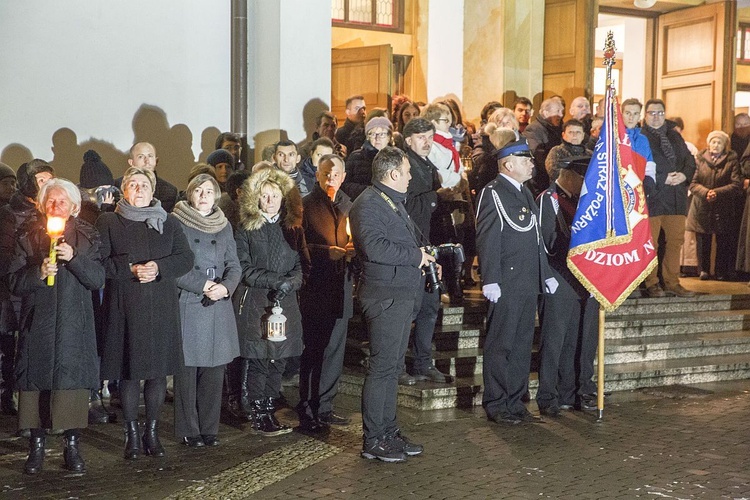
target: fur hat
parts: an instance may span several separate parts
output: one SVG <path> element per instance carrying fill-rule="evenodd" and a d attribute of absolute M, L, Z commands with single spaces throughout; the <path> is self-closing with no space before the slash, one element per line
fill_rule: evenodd
<path fill-rule="evenodd" d="M 229 164 L 233 170 L 235 166 L 235 160 L 233 155 L 228 151 L 224 149 L 218 149 L 207 156 L 206 163 L 214 167 L 221 163 Z"/>
<path fill-rule="evenodd" d="M 79 186 L 85 189 L 95 188 L 100 186 L 113 185 L 114 181 L 113 174 L 107 166 L 101 159 L 101 157 L 95 150 L 88 150 L 83 156 L 84 163 L 82 164 L 79 177 Z"/>
<path fill-rule="evenodd" d="M 708 134 L 707 143 L 709 143 L 714 138 L 719 138 L 723 140 L 724 144 L 724 149 L 725 151 L 730 143 L 730 139 L 728 135 L 724 132 L 720 130 L 714 130 Z"/>
<path fill-rule="evenodd" d="M 254 173 L 244 182 L 239 199 L 241 227 L 245 230 L 250 231 L 256 230 L 263 226 L 265 219 L 261 213 L 259 205 L 262 186 L 267 183 L 274 184 L 281 191 L 283 198 L 281 210 L 282 226 L 288 228 L 302 226 L 302 198 L 294 180 L 286 173 L 275 167 L 264 167 Z"/>

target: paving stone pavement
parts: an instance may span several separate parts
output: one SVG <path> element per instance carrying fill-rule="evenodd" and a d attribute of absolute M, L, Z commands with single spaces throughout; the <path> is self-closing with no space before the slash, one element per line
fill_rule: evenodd
<path fill-rule="evenodd" d="M 700 499 L 750 499 L 750 435 L 747 431 L 750 412 L 750 380 L 697 386 L 663 388 L 613 394 L 607 404 L 602 422 L 597 423 L 592 413 L 567 412 L 559 419 L 545 418 L 545 424 L 503 426 L 486 421 L 481 410 L 401 411 L 400 416 L 404 432 L 411 440 L 425 444 L 425 454 L 398 465 L 360 459 L 361 424 L 357 398 L 340 398 L 339 407 L 354 416 L 354 422 L 345 428 L 334 428 L 329 436 L 320 440 L 294 433 L 269 439 L 251 435 L 238 424 L 221 426 L 221 447 L 190 449 L 172 439 L 171 405 L 167 404 L 160 425 L 168 457 L 157 459 L 146 457 L 128 463 L 122 457 L 123 441 L 119 423 L 92 426 L 83 433 L 82 448 L 89 471 L 84 475 L 70 474 L 62 469 L 62 439 L 54 436 L 48 438 L 46 468 L 35 478 L 21 474 L 26 454 L 26 440 L 11 436 L 13 418 L 0 416 L 0 495 L 4 498 L 50 498 L 227 499 L 350 498 L 373 499 L 427 498 L 434 499 L 479 498 L 528 499 L 534 498 L 575 499 L 659 498 Z M 293 424 L 294 414 L 288 409 L 279 412 L 280 420 Z M 292 390 L 287 395 L 294 404 Z"/>

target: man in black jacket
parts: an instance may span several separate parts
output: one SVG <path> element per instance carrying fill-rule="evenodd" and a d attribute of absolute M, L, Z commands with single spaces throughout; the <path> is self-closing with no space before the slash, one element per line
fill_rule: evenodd
<path fill-rule="evenodd" d="M 416 231 L 404 205 L 410 176 L 410 164 L 405 154 L 397 148 L 385 147 L 373 158 L 373 185 L 367 187 L 354 202 L 350 213 L 353 238 L 357 256 L 363 262 L 358 296 L 370 336 L 370 357 L 362 394 L 363 442 L 362 457 L 390 462 L 403 462 L 407 455 L 419 455 L 423 450 L 422 446 L 411 443 L 400 432 L 396 418 L 396 404 L 399 376 L 407 347 L 412 313 L 421 283 L 421 268 L 435 259 L 419 247 Z"/>
<path fill-rule="evenodd" d="M 345 105 L 346 120 L 343 126 L 336 131 L 335 136 L 336 141 L 342 144 L 346 147 L 346 151 L 350 153 L 360 148 L 366 139 L 365 132 L 366 104 L 363 95 L 357 95 L 347 98 Z"/>
<path fill-rule="evenodd" d="M 645 125 L 642 130 L 649 142 L 656 167 L 656 181 L 654 189 L 649 193 L 647 200 L 653 243 L 658 252 L 660 232 L 664 232 L 665 245 L 663 258 L 659 262 L 665 289 L 659 285 L 658 266 L 645 280 L 646 292 L 649 297 L 662 297 L 668 294 L 683 297 L 695 296 L 694 292 L 685 289 L 679 282 L 680 262 L 680 254 L 684 239 L 685 225 L 688 206 L 688 187 L 693 178 L 696 166 L 695 161 L 680 134 L 674 130 L 674 124 L 665 120 L 665 105 L 661 99 L 650 99 L 645 106 Z"/>
<path fill-rule="evenodd" d="M 417 117 L 408 122 L 402 132 L 406 143 L 411 175 L 406 195 L 406 210 L 418 230 L 417 235 L 420 240 L 420 245 L 430 245 L 431 216 L 437 207 L 438 198 L 437 191 L 441 186 L 436 167 L 427 157 L 432 147 L 435 127 L 429 120 Z M 405 385 L 410 385 L 417 381 L 430 381 L 440 383 L 448 382 L 450 378 L 439 371 L 432 362 L 432 342 L 440 304 L 440 290 L 427 291 L 425 287 L 425 279 L 423 275 L 421 289 L 417 295 L 413 318 L 415 322 L 413 348 L 414 359 L 410 377 L 402 375 L 399 382 Z"/>
<path fill-rule="evenodd" d="M 334 153 L 321 157 L 316 174 L 317 182 L 308 196 L 303 199 L 303 226 L 312 266 L 310 274 L 300 293 L 300 307 L 302 316 L 304 347 L 300 366 L 299 403 L 297 407 L 301 430 L 310 433 L 324 433 L 330 425 L 346 425 L 350 420 L 333 412 L 333 400 L 336 395 L 343 365 L 348 322 L 353 313 L 352 297 L 353 283 L 348 257 L 353 256 L 354 250 L 346 231 L 347 219 L 352 204 L 350 198 L 339 189 L 346 175 L 343 159 Z"/>

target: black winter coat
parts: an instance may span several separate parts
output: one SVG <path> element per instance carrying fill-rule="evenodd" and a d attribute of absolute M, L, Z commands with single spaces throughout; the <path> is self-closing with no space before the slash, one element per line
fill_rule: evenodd
<path fill-rule="evenodd" d="M 241 227 L 235 234 L 237 253 L 242 271 L 241 281 L 233 297 L 234 310 L 236 314 L 241 356 L 245 358 L 264 359 L 277 359 L 299 356 L 303 349 L 302 326 L 297 293 L 303 285 L 305 275 L 309 272 L 309 259 L 302 227 L 302 202 L 293 180 L 281 170 L 267 169 L 254 174 L 245 182 L 240 200 L 241 214 Z M 292 286 L 291 291 L 280 302 L 286 321 L 286 340 L 281 342 L 268 341 L 265 337 L 264 324 L 274 304 L 271 292 L 277 290 L 283 280 L 288 280 Z M 280 188 L 284 197 L 284 202 L 279 219 L 274 223 L 267 222 L 258 208 L 261 186 L 266 182 L 273 183 Z"/>
<path fill-rule="evenodd" d="M 437 207 L 438 198 L 437 191 L 441 186 L 437 170 L 430 160 L 422 158 L 409 148 L 407 154 L 411 167 L 410 171 L 411 175 L 407 190 L 405 206 L 408 213 L 414 223 L 419 230 L 420 244 L 425 245 L 430 244 L 430 229 L 432 215 Z"/>
<path fill-rule="evenodd" d="M 362 264 L 361 284 L 358 292 L 360 298 L 378 298 L 413 299 L 422 282 L 420 265 L 422 257 L 413 225 L 403 204 L 406 195 L 377 182 L 372 186 L 368 187 L 353 204 L 350 214 L 352 235 L 357 255 Z M 381 193 L 390 199 L 394 207 L 383 197 Z"/>
<path fill-rule="evenodd" d="M 550 181 L 549 175 L 546 169 L 546 159 L 552 148 L 562 143 L 562 125 L 558 126 L 554 126 L 546 119 L 539 116 L 536 121 L 528 125 L 522 135 L 527 139 L 529 147 L 534 158 L 535 167 L 534 176 L 528 183 L 531 190 L 534 195 L 538 195 L 550 186 Z"/>
<path fill-rule="evenodd" d="M 44 258 L 49 256 L 50 240 L 46 233 L 46 217 L 40 215 L 29 219 L 22 227 L 15 256 L 11 268 L 10 283 L 13 294 L 23 297 L 24 302 L 16 365 L 17 388 L 22 391 L 96 389 L 100 384 L 93 308 L 91 292 L 103 286 L 105 273 L 100 258 L 98 233 L 92 226 L 81 220 L 71 218 L 67 221 L 64 233 L 65 241 L 74 248 L 75 256 L 68 262 L 58 261 L 58 272 L 53 286 L 48 286 L 46 280 L 40 279 L 40 267 Z"/>
<path fill-rule="evenodd" d="M 668 128 L 666 133 L 674 151 L 676 159 L 673 165 L 662 151 L 660 138 L 646 127 L 641 128 L 641 133 L 648 139 L 654 161 L 656 165 L 656 181 L 654 189 L 648 194 L 647 201 L 650 216 L 673 215 L 687 215 L 688 209 L 688 199 L 687 194 L 688 186 L 695 173 L 695 159 L 688 149 L 681 135 L 673 129 L 674 124 L 666 121 L 663 126 Z M 682 172 L 686 177 L 686 181 L 676 186 L 665 185 L 666 177 L 672 172 Z"/>
<path fill-rule="evenodd" d="M 354 201 L 372 182 L 372 163 L 374 158 L 379 151 L 366 140 L 361 148 L 350 153 L 346 160 L 346 179 L 340 188 Z"/>
<path fill-rule="evenodd" d="M 146 223 L 129 220 L 116 213 L 104 213 L 96 220 L 102 243 L 102 256 L 107 278 L 104 293 L 103 310 L 105 314 L 101 366 L 102 378 L 112 380 L 146 380 L 173 374 L 184 365 L 182 347 L 180 316 L 176 280 L 192 268 L 194 256 L 189 246 L 179 221 L 171 215 L 165 220 L 162 234 L 148 227 Z M 143 263 L 155 261 L 159 269 L 159 276 L 151 283 L 139 283 L 130 270 L 130 264 Z"/>

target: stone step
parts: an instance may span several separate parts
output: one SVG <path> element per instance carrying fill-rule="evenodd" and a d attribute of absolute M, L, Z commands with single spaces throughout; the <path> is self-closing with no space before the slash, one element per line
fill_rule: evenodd
<path fill-rule="evenodd" d="M 634 338 L 605 340 L 605 365 L 683 358 L 693 358 L 707 356 L 750 353 L 750 331 L 744 330 L 734 331 L 658 336 L 643 338 Z"/>
<path fill-rule="evenodd" d="M 467 349 L 478 348 L 483 345 L 485 336 L 483 329 L 477 328 L 472 328 L 472 325 L 438 325 L 433 336 L 433 342 L 436 351 L 448 351 L 460 349 Z"/>
<path fill-rule="evenodd" d="M 625 300 L 621 306 L 613 312 L 607 313 L 607 319 L 615 319 L 624 316 L 651 314 L 668 312 L 673 313 L 688 313 L 700 311 L 734 310 L 739 309 L 750 309 L 750 294 L 744 295 L 700 295 L 688 298 L 673 297 L 657 298 L 632 298 Z"/>
<path fill-rule="evenodd" d="M 750 379 L 750 354 L 731 354 L 729 355 L 670 359 L 637 363 L 629 363 L 605 365 L 605 389 L 609 391 L 631 390 L 643 387 L 655 387 L 679 384 L 683 385 L 728 380 Z"/>
<path fill-rule="evenodd" d="M 605 321 L 605 335 L 606 339 L 631 338 L 643 338 L 652 336 L 677 335 L 692 333 L 706 333 L 711 332 L 744 330 L 750 323 L 750 310 L 746 309 L 735 310 L 701 311 L 689 313 L 658 313 L 647 315 L 640 314 L 636 315 L 625 316 Z"/>
<path fill-rule="evenodd" d="M 460 377 L 450 384 L 439 384 L 428 382 L 419 382 L 412 386 L 398 386 L 397 402 L 399 406 L 423 410 L 481 406 L 482 388 L 482 375 L 476 375 L 469 377 Z M 362 387 L 364 380 L 364 370 L 345 368 L 339 383 L 339 393 L 355 396 L 361 396 Z M 533 398 L 537 387 L 536 375 L 532 374 L 530 378 L 529 388 Z"/>

